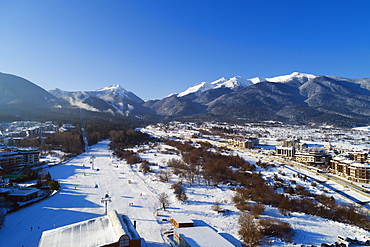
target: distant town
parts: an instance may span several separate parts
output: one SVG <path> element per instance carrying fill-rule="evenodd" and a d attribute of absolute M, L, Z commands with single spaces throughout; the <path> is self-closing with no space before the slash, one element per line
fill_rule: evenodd
<path fill-rule="evenodd" d="M 41 144 L 46 137 L 61 132 L 70 131 L 76 127 L 68 123 L 61 126 L 54 125 L 51 121 L 43 123 L 34 121 L 16 121 L 9 123 L 1 123 L 0 128 L 0 195 L 2 199 L 10 203 L 3 202 L 2 207 L 11 210 L 18 207 L 23 203 L 33 200 L 41 195 L 41 198 L 49 194 L 39 189 L 38 188 L 49 188 L 48 182 L 51 182 L 51 177 L 46 175 L 44 169 L 52 165 L 61 163 L 63 157 L 58 157 L 54 162 L 45 158 L 47 153 L 45 149 L 39 150 L 40 149 L 24 146 L 31 140 Z M 17 183 L 26 182 L 39 178 L 37 189 L 30 185 L 30 187 L 24 186 L 15 186 Z M 24 143 L 25 139 L 28 141 Z"/>

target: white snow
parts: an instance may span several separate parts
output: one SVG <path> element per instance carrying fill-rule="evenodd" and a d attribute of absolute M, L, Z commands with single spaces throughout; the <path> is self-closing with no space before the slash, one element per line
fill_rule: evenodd
<path fill-rule="evenodd" d="M 370 126 L 360 126 L 362 127 L 357 127 L 353 128 L 353 130 L 357 130 L 361 131 L 368 132 L 370 131 Z"/>
<path fill-rule="evenodd" d="M 216 233 L 210 228 L 208 227 L 189 227 L 187 228 L 179 228 L 175 230 L 175 234 L 177 233 L 182 235 L 179 237 L 185 238 L 187 242 L 188 243 L 193 247 L 230 247 L 235 246 Z"/>
<path fill-rule="evenodd" d="M 126 90 L 118 84 L 113 84 L 113 85 L 106 87 L 105 87 L 101 89 L 95 90 L 95 92 L 110 92 L 115 95 L 120 95 L 124 97 L 128 97 L 127 95 L 128 91 Z"/>
<path fill-rule="evenodd" d="M 305 79 L 305 78 L 309 79 L 313 79 L 318 76 L 316 76 L 311 74 L 307 74 L 298 72 L 293 72 L 292 74 L 288 75 L 287 75 L 278 76 L 270 78 L 266 78 L 267 81 L 274 82 L 285 82 L 295 78 L 301 79 Z"/>
<path fill-rule="evenodd" d="M 108 210 L 115 210 L 120 214 L 128 215 L 132 221 L 136 219 L 138 232 L 147 242 L 149 246 L 167 246 L 164 241 L 161 235 L 161 226 L 154 215 L 157 204 L 156 196 L 128 165 L 123 162 L 119 162 L 113 159 L 110 152 L 107 147 L 108 142 L 106 141 L 94 146 L 91 150 L 89 154 L 83 154 L 62 165 L 52 167 L 49 170 L 53 178 L 58 180 L 61 185 L 61 191 L 52 197 L 33 205 L 20 210 L 7 216 L 3 227 L 0 231 L 0 235 L 1 243 L 5 243 L 9 246 L 37 246 L 43 231 L 87 220 L 98 217 L 104 214 L 104 206 L 101 202 L 101 198 L 108 192 L 112 199 L 112 202 L 108 204 Z M 95 156 L 94 165 L 99 171 L 89 169 L 90 154 Z M 133 202 L 133 206 L 129 206 L 129 202 Z M 95 188 L 95 184 L 98 184 L 98 188 Z M 131 183 L 127 182 L 131 179 Z"/>
<path fill-rule="evenodd" d="M 120 236 L 117 236 L 107 214 L 104 216 L 88 220 L 59 228 L 50 230 L 43 233 L 42 241 L 40 241 L 40 247 L 49 247 L 53 246 L 64 247 L 70 247 L 74 246 L 78 247 L 101 246 L 116 242 L 117 242 Z"/>
<path fill-rule="evenodd" d="M 214 88 L 214 84 L 213 86 L 212 83 L 206 82 L 202 82 L 197 84 L 196 85 L 189 88 L 183 92 L 179 93 L 178 96 L 178 97 L 182 97 L 189 94 L 194 93 L 200 93 Z"/>
<path fill-rule="evenodd" d="M 194 222 L 195 226 L 207 226 L 232 239 L 235 245 L 240 239 L 238 232 L 239 228 L 238 223 L 239 212 L 231 201 L 235 192 L 226 185 L 215 187 L 198 184 L 191 185 L 184 183 L 184 187 L 189 200 L 185 202 L 178 202 L 173 193 L 170 185 L 180 180 L 173 174 L 167 184 L 159 181 L 157 174 L 166 169 L 167 160 L 181 157 L 174 152 L 164 152 L 175 148 L 162 144 L 155 147 L 147 145 L 133 149 L 140 152 L 141 158 L 158 165 L 150 166 L 155 173 L 144 174 L 138 171 L 140 165 L 128 165 L 123 161 L 119 161 L 113 157 L 108 149 L 108 141 L 104 141 L 91 148 L 90 152 L 77 156 L 66 163 L 49 168 L 51 175 L 61 183 L 61 190 L 52 197 L 8 215 L 6 217 L 4 226 L 0 231 L 1 244 L 8 246 L 37 246 L 43 231 L 49 230 L 102 216 L 104 212 L 104 205 L 101 200 L 107 192 L 112 199 L 112 203 L 108 203 L 108 211 L 115 210 L 120 214 L 127 215 L 132 221 L 136 220 L 138 233 L 144 238 L 148 246 L 169 246 L 162 236 L 161 232 L 171 229 L 172 225 L 169 221 L 169 217 L 173 214 L 188 216 Z M 319 245 L 324 242 L 331 243 L 338 241 L 337 235 L 358 238 L 370 235 L 367 231 L 356 227 L 309 215 L 294 213 L 290 216 L 282 216 L 276 208 L 267 206 L 261 217 L 276 217 L 291 224 L 296 234 L 291 244 L 275 239 L 271 246 L 293 246 L 302 245 Z M 291 180 L 295 172 L 285 167 L 277 167 L 268 171 L 260 170 L 267 177 L 279 172 L 279 176 L 286 180 Z M 311 186 L 311 180 L 303 181 L 295 177 L 297 184 L 302 184 L 312 192 L 319 193 L 328 189 L 322 185 Z M 158 194 L 163 193 L 168 194 L 170 205 L 166 211 L 159 210 Z M 212 212 L 211 207 L 215 201 L 220 202 L 221 208 L 229 210 L 229 214 L 223 214 Z M 154 135 L 173 135 L 170 131 L 162 131 L 158 128 L 149 127 L 145 130 Z M 239 151 L 234 151 L 251 163 L 255 163 L 257 159 Z M 329 191 L 328 195 L 333 196 L 338 202 L 347 203 L 340 195 Z M 90 169 L 90 156 L 95 155 L 94 165 L 99 171 Z M 177 130 L 173 132 L 180 136 L 186 135 L 186 131 Z M 133 202 L 133 206 L 128 205 Z M 155 217 L 157 211 L 159 215 Z"/>
<path fill-rule="evenodd" d="M 212 89 L 220 88 L 224 87 L 228 88 L 233 89 L 240 87 L 246 87 L 252 85 L 260 79 L 253 78 L 252 80 L 246 80 L 239 76 L 238 76 L 227 79 L 223 77 L 215 81 L 211 82 L 202 82 L 195 85 L 182 92 L 177 95 L 178 97 L 182 97 L 189 94 L 194 93 L 199 93 Z"/>
<path fill-rule="evenodd" d="M 266 81 L 266 79 L 264 78 L 258 77 L 254 77 L 256 78 L 252 78 L 248 80 L 250 81 L 254 84 L 255 84 Z"/>
<path fill-rule="evenodd" d="M 178 94 L 177 97 L 182 97 L 194 93 L 198 94 L 205 91 L 218 88 L 224 87 L 232 89 L 239 88 L 247 87 L 258 83 L 266 81 L 271 82 L 280 82 L 282 83 L 293 79 L 297 79 L 301 81 L 304 80 L 308 80 L 312 79 L 316 77 L 315 75 L 296 72 L 291 73 L 293 74 L 280 76 L 269 78 L 265 78 L 257 77 L 249 79 L 245 79 L 239 76 L 236 76 L 228 79 L 228 78 L 223 77 L 215 81 L 211 82 L 202 82 L 195 85 Z"/>

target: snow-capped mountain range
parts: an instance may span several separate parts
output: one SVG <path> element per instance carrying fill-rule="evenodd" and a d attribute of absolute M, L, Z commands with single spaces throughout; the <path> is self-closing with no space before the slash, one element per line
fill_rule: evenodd
<path fill-rule="evenodd" d="M 211 120 L 221 120 L 246 119 L 250 121 L 264 121 L 271 120 L 292 123 L 322 123 L 334 125 L 370 125 L 370 78 L 350 79 L 331 76 L 321 76 L 295 72 L 291 74 L 268 78 L 262 78 L 258 77 L 247 79 L 237 76 L 230 78 L 221 78 L 212 82 L 201 82 L 179 93 L 175 93 L 160 100 L 152 100 L 144 101 L 133 93 L 126 90 L 117 84 L 92 91 L 71 92 L 55 89 L 48 92 L 29 81 L 17 76 L 0 73 L 0 117 L 4 116 L 8 119 L 29 118 L 35 116 L 36 110 L 39 117 L 48 112 L 62 114 L 68 114 L 67 109 L 81 108 L 88 111 L 117 116 L 131 116 L 154 119 L 167 118 L 183 118 L 190 119 L 197 118 Z"/>
<path fill-rule="evenodd" d="M 195 85 L 182 92 L 177 95 L 178 97 L 182 97 L 186 95 L 194 93 L 197 94 L 208 90 L 220 88 L 224 87 L 228 88 L 233 89 L 244 87 L 252 85 L 257 82 L 255 82 L 251 80 L 246 80 L 239 76 L 238 76 L 228 79 L 224 77 L 212 82 L 202 82 Z"/>
<path fill-rule="evenodd" d="M 328 123 L 334 125 L 356 125 L 370 122 L 370 79 L 350 79 L 331 76 L 322 76 L 296 72 L 292 74 L 268 78 L 260 78 L 244 79 L 240 77 L 235 77 L 228 79 L 222 78 L 213 82 L 202 82 L 180 93 L 169 96 L 159 101 L 147 101 L 144 106 L 155 111 L 158 115 L 175 117 L 194 116 L 204 117 L 208 119 L 245 119 L 251 121 L 261 121 L 274 120 L 291 123 Z"/>
<path fill-rule="evenodd" d="M 199 94 L 206 91 L 213 89 L 222 88 L 228 88 L 233 90 L 250 86 L 258 83 L 267 81 L 268 82 L 284 82 L 292 80 L 306 81 L 315 78 L 316 76 L 311 74 L 307 74 L 296 72 L 293 73 L 289 75 L 280 76 L 269 78 L 265 78 L 257 77 L 249 79 L 245 79 L 239 76 L 236 76 L 228 79 L 228 78 L 223 77 L 215 81 L 211 82 L 202 82 L 190 87 L 182 92 L 177 94 L 178 97 L 182 97 L 191 94 Z"/>

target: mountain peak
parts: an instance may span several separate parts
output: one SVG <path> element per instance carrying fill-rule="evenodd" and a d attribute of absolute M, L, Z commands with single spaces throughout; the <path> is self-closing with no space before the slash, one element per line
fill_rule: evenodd
<path fill-rule="evenodd" d="M 59 88 L 55 88 L 48 91 L 48 92 L 57 97 L 61 97 L 63 95 L 67 93 L 68 92 Z"/>
<path fill-rule="evenodd" d="M 310 74 L 309 74 L 297 72 L 294 72 L 289 75 L 286 75 L 278 76 L 270 78 L 266 78 L 267 81 L 274 82 L 285 82 L 293 79 L 304 80 L 312 79 L 318 76 Z"/>
<path fill-rule="evenodd" d="M 279 82 L 283 83 L 288 81 L 295 80 L 293 79 L 303 82 L 305 82 L 316 77 L 315 75 L 297 72 L 294 72 L 289 75 L 285 75 L 268 78 L 255 77 L 250 79 L 245 79 L 240 76 L 237 76 L 230 78 L 221 77 L 221 78 L 212 82 L 201 82 L 193 86 L 182 92 L 176 96 L 181 97 L 191 94 L 198 94 L 204 92 L 208 90 L 220 88 L 229 88 L 233 90 L 239 88 L 247 87 L 258 83 L 267 81 L 270 82 Z"/>
<path fill-rule="evenodd" d="M 122 91 L 126 92 L 126 90 L 118 84 L 114 84 L 100 89 L 94 91 L 115 91 L 119 90 L 117 91 Z"/>
<path fill-rule="evenodd" d="M 239 76 L 234 76 L 236 77 L 228 78 L 222 77 L 219 79 L 212 82 L 203 82 L 199 83 L 194 86 L 190 87 L 186 90 L 178 94 L 178 97 L 182 97 L 186 95 L 194 93 L 197 94 L 208 90 L 220 88 L 227 88 L 234 89 L 248 86 L 253 84 L 254 83 L 250 81 L 243 78 Z"/>

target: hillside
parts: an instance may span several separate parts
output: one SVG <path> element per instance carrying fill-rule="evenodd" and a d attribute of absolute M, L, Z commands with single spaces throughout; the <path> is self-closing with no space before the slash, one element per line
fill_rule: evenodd
<path fill-rule="evenodd" d="M 0 73 L 0 111 L 4 114 L 9 114 L 18 117 L 18 115 L 30 116 L 33 112 L 35 113 L 39 113 L 58 108 L 64 107 L 68 104 L 64 101 L 52 95 L 40 87 L 29 81 L 23 78 L 13 75 L 8 74 Z"/>
<path fill-rule="evenodd" d="M 129 116 L 134 109 L 140 109 L 140 105 L 144 103 L 142 99 L 137 96 L 133 93 L 126 90 L 119 85 L 115 83 L 114 85 L 93 91 L 84 91 L 70 92 L 61 90 L 57 88 L 49 91 L 52 94 L 57 97 L 61 98 L 70 103 L 70 105 L 78 107 L 85 109 L 89 111 L 102 112 L 109 113 L 114 115 Z"/>
<path fill-rule="evenodd" d="M 172 107 L 167 106 L 168 98 L 154 102 L 148 102 L 144 105 L 154 110 L 159 114 L 167 116 L 189 116 L 193 114 L 206 114 L 211 118 L 223 118 L 229 120 L 242 118 L 248 121 L 256 121 L 275 120 L 289 123 L 302 124 L 312 123 L 321 124 L 329 124 L 343 126 L 351 126 L 368 124 L 370 113 L 370 79 L 349 79 L 336 77 L 318 76 L 296 73 L 290 75 L 261 79 L 248 86 L 212 88 L 205 90 L 194 91 L 181 97 L 177 96 L 180 100 L 175 100 L 171 95 Z M 198 108 L 194 108 L 192 103 L 196 103 Z M 173 111 L 178 108 L 182 111 Z M 187 109 L 191 107 L 193 111 Z"/>
<path fill-rule="evenodd" d="M 86 114 L 98 114 L 105 118 L 118 117 L 125 117 L 145 119 L 188 119 L 196 120 L 239 121 L 256 122 L 273 120 L 293 124 L 311 124 L 320 125 L 324 124 L 347 127 L 370 124 L 370 79 L 350 79 L 331 76 L 319 76 L 294 72 L 289 75 L 280 76 L 269 78 L 260 78 L 244 79 L 240 77 L 224 78 L 211 82 L 202 82 L 190 87 L 182 92 L 173 94 L 163 99 L 144 101 L 133 93 L 126 90 L 117 84 L 93 91 L 86 91 L 70 92 L 59 89 L 55 89 L 48 92 L 29 81 L 17 76 L 0 73 L 0 115 L 7 119 L 28 118 L 60 115 L 65 116 L 76 113 L 79 108 L 86 110 Z"/>

